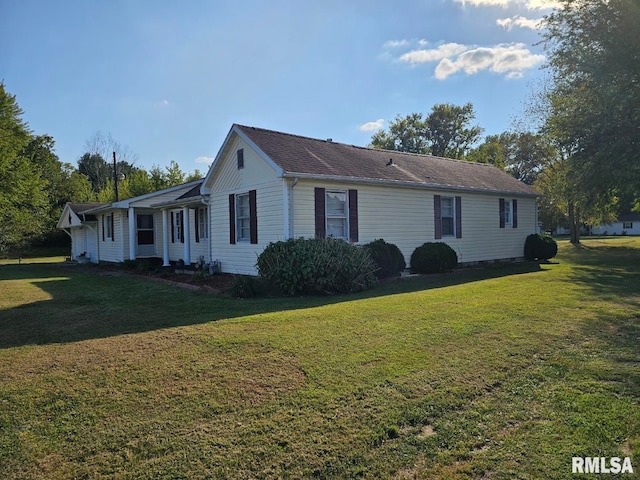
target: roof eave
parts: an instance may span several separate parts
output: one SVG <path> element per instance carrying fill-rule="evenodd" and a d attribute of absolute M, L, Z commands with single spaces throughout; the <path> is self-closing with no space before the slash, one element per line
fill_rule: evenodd
<path fill-rule="evenodd" d="M 209 195 L 201 195 L 182 199 L 178 199 L 159 203 L 151 205 L 151 208 L 160 209 L 166 209 L 171 208 L 184 207 L 196 205 L 201 205 L 207 199 Z"/>
<path fill-rule="evenodd" d="M 461 191 L 473 193 L 485 193 L 499 195 L 511 195 L 525 197 L 539 198 L 545 196 L 536 192 L 535 193 L 521 192 L 509 190 L 500 190 L 452 185 L 434 184 L 426 183 L 384 179 L 365 178 L 359 177 L 327 175 L 290 172 L 283 172 L 282 177 L 287 178 L 295 178 L 354 183 L 376 185 L 393 186 L 410 188 L 436 190 L 441 191 Z"/>

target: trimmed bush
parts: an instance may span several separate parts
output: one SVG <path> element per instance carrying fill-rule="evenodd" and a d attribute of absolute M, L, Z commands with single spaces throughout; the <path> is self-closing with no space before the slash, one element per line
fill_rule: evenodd
<path fill-rule="evenodd" d="M 404 256 L 398 247 L 394 244 L 388 243 L 382 239 L 377 239 L 363 246 L 368 249 L 371 256 L 378 268 L 376 275 L 378 279 L 387 278 L 397 276 L 406 268 L 406 264 Z"/>
<path fill-rule="evenodd" d="M 270 243 L 260 255 L 257 261 L 258 274 L 285 295 L 350 293 L 365 290 L 376 284 L 376 266 L 368 250 L 334 238 L 320 239 L 308 239 L 300 238 Z"/>
<path fill-rule="evenodd" d="M 418 273 L 441 273 L 454 269 L 458 262 L 456 253 L 448 244 L 441 242 L 428 242 L 416 248 L 411 257 L 411 271 Z"/>
<path fill-rule="evenodd" d="M 545 261 L 556 256 L 558 248 L 556 241 L 551 236 L 540 234 L 531 234 L 526 239 L 524 249 L 524 255 L 526 259 L 530 261 L 534 260 Z"/>

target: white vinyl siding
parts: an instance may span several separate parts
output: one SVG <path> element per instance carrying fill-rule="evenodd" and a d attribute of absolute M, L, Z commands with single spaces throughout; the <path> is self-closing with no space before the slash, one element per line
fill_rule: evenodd
<path fill-rule="evenodd" d="M 231 143 L 224 158 L 222 158 L 216 174 L 207 186 L 212 192 L 221 192 L 225 191 L 228 193 L 253 189 L 252 185 L 257 185 L 277 180 L 276 173 L 267 162 L 245 142 L 241 139 L 236 137 Z M 243 156 L 244 168 L 238 169 L 237 160 L 237 150 L 243 149 Z"/>
<path fill-rule="evenodd" d="M 123 226 L 122 222 L 124 218 L 126 224 L 127 220 L 121 211 L 117 211 L 112 213 L 107 214 L 100 217 L 99 226 L 101 231 L 103 227 L 102 220 L 104 217 L 104 222 L 105 234 L 104 241 L 102 241 L 102 231 L 100 232 L 99 252 L 100 256 L 100 261 L 115 262 L 121 262 L 125 259 L 124 252 L 124 244 L 123 237 L 126 233 Z M 107 237 L 107 230 L 106 224 L 109 220 L 109 215 L 113 215 L 113 239 Z"/>
<path fill-rule="evenodd" d="M 222 272 L 252 275 L 258 274 L 255 267 L 257 257 L 270 242 L 283 240 L 284 223 L 282 186 L 281 179 L 269 183 L 246 187 L 242 187 L 242 191 L 234 192 L 225 191 L 212 193 L 210 202 L 211 237 L 212 259 L 221 261 Z M 257 201 L 258 244 L 252 244 L 247 240 L 232 245 L 229 241 L 229 207 L 228 198 L 229 194 L 242 194 L 250 189 L 255 189 Z M 249 153 L 245 149 L 245 163 Z"/>
<path fill-rule="evenodd" d="M 463 237 L 445 236 L 440 240 L 448 244 L 457 252 L 460 262 L 473 262 L 523 257 L 524 243 L 527 235 L 535 232 L 535 198 L 518 198 L 518 228 L 500 229 L 497 219 L 496 207 L 499 195 L 439 191 L 396 187 L 349 184 L 304 180 L 300 180 L 294 191 L 294 225 L 293 238 L 304 237 L 313 238 L 315 234 L 314 211 L 314 187 L 320 187 L 333 190 L 358 189 L 358 199 L 359 245 L 381 238 L 398 246 L 403 253 L 408 264 L 415 248 L 434 239 L 434 211 L 433 196 L 452 197 L 461 196 L 461 216 Z"/>

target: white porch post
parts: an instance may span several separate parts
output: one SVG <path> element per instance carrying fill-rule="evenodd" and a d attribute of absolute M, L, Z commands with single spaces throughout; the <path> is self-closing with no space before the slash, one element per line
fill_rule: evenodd
<path fill-rule="evenodd" d="M 169 259 L 169 226 L 168 216 L 169 212 L 165 208 L 162 211 L 162 223 L 163 245 L 163 266 L 170 266 Z"/>
<path fill-rule="evenodd" d="M 128 212 L 129 237 L 129 259 L 134 260 L 136 257 L 136 224 L 135 211 L 134 207 L 129 207 Z"/>
<path fill-rule="evenodd" d="M 183 258 L 185 265 L 191 265 L 190 252 L 190 246 L 189 213 L 189 207 L 183 207 L 183 220 L 184 242 L 184 258 Z"/>

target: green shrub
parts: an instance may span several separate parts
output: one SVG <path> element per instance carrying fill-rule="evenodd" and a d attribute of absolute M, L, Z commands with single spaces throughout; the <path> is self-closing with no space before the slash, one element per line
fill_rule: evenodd
<path fill-rule="evenodd" d="M 545 261 L 556 256 L 558 248 L 556 242 L 551 236 L 540 234 L 531 234 L 526 239 L 524 249 L 524 255 L 527 260 L 534 260 Z"/>
<path fill-rule="evenodd" d="M 398 247 L 394 244 L 388 243 L 382 239 L 378 239 L 363 246 L 368 249 L 378 269 L 376 273 L 377 278 L 380 279 L 397 276 L 406 268 L 406 264 L 404 256 Z"/>
<path fill-rule="evenodd" d="M 301 238 L 270 243 L 258 257 L 257 266 L 259 274 L 284 295 L 347 293 L 361 291 L 372 287 L 376 282 L 376 266 L 368 250 L 334 238 L 320 239 L 308 239 Z"/>
<path fill-rule="evenodd" d="M 441 242 L 427 242 L 415 249 L 411 257 L 411 271 L 418 273 L 439 273 L 454 269 L 458 262 L 456 253 L 448 244 Z"/>
<path fill-rule="evenodd" d="M 235 298 L 250 298 L 258 296 L 266 289 L 261 278 L 257 277 L 242 275 L 236 275 L 234 278 L 229 288 L 229 294 Z"/>

